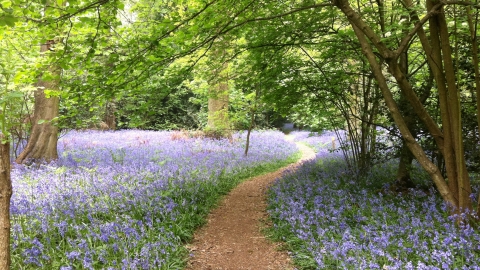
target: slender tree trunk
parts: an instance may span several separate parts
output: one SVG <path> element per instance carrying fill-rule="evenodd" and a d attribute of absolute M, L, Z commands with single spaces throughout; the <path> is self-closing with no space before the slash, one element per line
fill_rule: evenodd
<path fill-rule="evenodd" d="M 396 184 L 395 182 L 396 188 L 401 189 L 401 190 L 410 188 L 415 186 L 411 179 L 410 175 L 411 165 L 414 158 L 408 147 L 406 143 L 403 139 L 402 141 L 402 146 L 400 152 L 399 161 L 399 165 L 397 171 Z M 411 108 L 404 96 L 402 95 L 400 98 L 399 104 L 403 109 L 404 118 L 408 129 L 412 132 L 412 134 L 416 139 L 416 133 L 415 116 L 411 109 Z M 400 70 L 404 75 L 406 77 L 408 73 L 408 51 L 406 50 L 401 52 L 399 58 L 399 66 Z"/>
<path fill-rule="evenodd" d="M 457 184 L 455 164 L 454 160 L 455 158 L 452 143 L 453 139 L 449 131 L 451 130 L 450 123 L 448 101 L 445 75 L 443 72 L 443 63 L 441 53 L 440 42 L 437 24 L 437 20 L 434 18 L 430 18 L 430 42 L 421 26 L 417 32 L 419 39 L 426 54 L 428 63 L 432 71 L 437 87 L 439 95 L 439 101 L 442 123 L 444 144 L 442 148 L 439 148 L 442 153 L 447 174 L 449 188 L 454 195 L 457 201 L 458 199 L 458 188 Z M 418 22 L 419 18 L 414 9 L 410 9 L 411 17 L 414 22 Z M 411 0 L 405 0 L 406 6 L 410 8 L 414 6 Z M 431 1 L 427 1 L 427 9 L 430 10 L 433 4 Z"/>
<path fill-rule="evenodd" d="M 259 96 L 260 90 L 258 86 L 256 88 L 255 94 L 255 98 L 253 106 L 250 111 L 251 111 L 251 119 L 250 124 L 248 129 L 246 142 L 245 151 L 244 155 L 246 156 L 248 155 L 250 139 L 251 132 L 255 125 L 255 117 L 257 109 L 257 99 Z"/>
<path fill-rule="evenodd" d="M 456 85 L 456 81 L 453 62 L 451 56 L 451 51 L 444 11 L 441 4 L 429 0 L 426 2 L 427 10 L 432 16 L 429 17 L 430 38 L 427 37 L 422 27 L 418 28 L 417 33 L 427 57 L 427 61 L 433 73 L 438 90 L 442 124 L 444 144 L 443 148 L 439 148 L 443 154 L 448 181 L 449 188 L 458 203 L 455 207 L 459 210 L 472 209 L 470 197 L 471 189 L 465 162 L 461 124 L 460 102 L 459 95 Z M 405 6 L 409 9 L 412 20 L 418 24 L 419 18 L 413 6 L 412 0 L 405 0 Z"/>
<path fill-rule="evenodd" d="M 10 146 L 9 142 L 5 142 L 5 136 L 0 132 L 0 230 L 0 269 L 4 269 L 6 270 L 10 269 L 11 262 L 10 253 L 10 201 L 12 194 L 12 188 L 10 170 Z"/>
<path fill-rule="evenodd" d="M 465 163 L 461 125 L 460 101 L 455 76 L 443 6 L 444 4 L 440 2 L 427 1 L 427 14 L 421 23 L 411 1 L 404 0 L 405 7 L 410 11 L 410 16 L 416 25 L 415 29 L 426 55 L 428 64 L 432 71 L 438 89 L 443 133 L 438 127 L 426 110 L 413 90 L 410 83 L 398 66 L 397 61 L 400 51 L 405 49 L 410 37 L 405 37 L 397 51 L 393 51 L 387 48 L 385 44 L 350 6 L 347 0 L 336 0 L 334 3 L 348 18 L 362 47 L 362 51 L 367 58 L 378 82 L 386 103 L 409 149 L 422 166 L 430 175 L 440 193 L 445 201 L 452 206 L 456 213 L 463 210 L 471 210 L 472 206 L 470 198 L 471 190 Z M 438 148 L 444 157 L 448 180 L 448 185 L 437 166 L 430 161 L 423 150 L 413 137 L 400 112 L 389 88 L 385 77 L 369 42 L 377 49 L 379 54 L 388 64 L 390 74 L 394 76 L 397 83 L 419 118 L 424 121 L 431 135 L 435 138 Z M 429 20 L 430 40 L 426 37 L 422 24 Z"/>
<path fill-rule="evenodd" d="M 34 94 L 35 100 L 33 122 L 32 131 L 26 147 L 16 160 L 17 163 L 24 163 L 40 161 L 45 161 L 49 162 L 58 158 L 57 146 L 58 134 L 58 128 L 54 122 L 59 114 L 59 97 L 54 95 L 47 97 L 45 94 L 45 90 L 59 90 L 59 86 L 60 68 L 52 64 L 48 70 L 54 77 L 54 79 L 47 81 L 41 78 L 37 82 L 37 89 Z M 52 39 L 45 44 L 41 45 L 41 52 L 43 53 L 48 51 L 55 43 Z"/>
<path fill-rule="evenodd" d="M 450 47 L 449 36 L 443 8 L 437 14 L 430 19 L 430 27 L 432 35 L 438 34 L 438 37 L 432 37 L 432 44 L 440 42 L 433 47 L 435 52 L 440 47 L 441 52 L 436 52 L 437 56 L 441 53 L 443 62 L 444 74 L 446 82 L 446 91 L 443 95 L 448 109 L 448 114 L 445 119 L 442 116 L 442 123 L 447 122 L 449 123 L 448 129 L 444 126 L 444 135 L 450 134 L 451 139 L 452 159 L 445 159 L 445 163 L 450 163 L 447 167 L 447 175 L 449 168 L 453 168 L 448 179 L 451 190 L 457 194 L 459 205 L 459 210 L 472 209 L 472 203 L 470 197 L 472 191 L 467 171 L 464 152 L 460 103 L 460 96 L 456 84 L 456 80 L 451 48 Z M 427 0 L 427 8 L 432 7 L 435 3 L 431 0 Z"/>
<path fill-rule="evenodd" d="M 398 165 L 396 184 L 398 188 L 403 189 L 415 187 L 410 176 L 410 172 L 412 167 L 412 162 L 414 159 L 413 155 L 404 140 L 402 140 L 402 147 L 400 151 L 400 157 Z M 404 95 L 400 96 L 400 105 L 403 109 L 403 113 L 405 121 L 405 123 L 415 139 L 417 136 L 415 120 L 415 116 L 409 104 Z M 405 79 L 408 74 L 408 53 L 407 49 L 400 53 L 399 62 L 398 66 L 400 70 L 404 75 Z M 422 104 L 424 102 L 420 101 Z"/>
<path fill-rule="evenodd" d="M 395 187 L 401 190 L 415 187 L 415 184 L 412 182 L 410 174 L 412 162 L 414 158 L 405 142 L 402 142 L 402 146 L 400 151 L 399 164 L 397 171 L 397 173 Z"/>
<path fill-rule="evenodd" d="M 255 123 L 255 110 L 252 110 L 251 113 L 252 113 L 250 125 L 248 129 L 246 141 L 245 151 L 244 155 L 246 156 L 248 155 L 249 147 L 250 138 L 251 132 Z"/>

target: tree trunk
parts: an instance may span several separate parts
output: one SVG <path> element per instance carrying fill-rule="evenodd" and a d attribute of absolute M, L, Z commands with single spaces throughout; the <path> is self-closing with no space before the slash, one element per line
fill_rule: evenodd
<path fill-rule="evenodd" d="M 410 188 L 414 188 L 415 184 L 412 182 L 410 174 L 412 162 L 414 158 L 408 147 L 405 142 L 402 142 L 402 147 L 400 151 L 399 163 L 397 173 L 395 184 L 395 190 L 404 190 Z"/>
<path fill-rule="evenodd" d="M 48 97 L 45 94 L 45 90 L 51 90 L 55 91 L 59 90 L 59 86 L 60 68 L 52 64 L 48 69 L 50 73 L 54 78 L 48 81 L 40 78 L 37 83 L 37 89 L 34 94 L 35 100 L 34 112 L 32 130 L 29 140 L 26 147 L 16 160 L 17 163 L 26 163 L 42 161 L 49 162 L 58 158 L 57 148 L 58 132 L 58 128 L 54 122 L 59 114 L 59 97 L 55 95 Z M 41 52 L 43 53 L 48 51 L 55 43 L 52 39 L 45 44 L 41 45 Z"/>
<path fill-rule="evenodd" d="M 249 149 L 250 139 L 251 132 L 255 125 L 255 117 L 257 109 L 257 100 L 259 96 L 260 91 L 259 86 L 257 86 L 255 92 L 255 98 L 253 106 L 250 111 L 251 112 L 251 116 L 250 123 L 247 134 L 245 150 L 244 155 L 247 156 L 248 154 Z"/>
<path fill-rule="evenodd" d="M 471 8 L 467 6 L 467 17 L 472 45 L 472 61 L 474 68 L 475 80 L 476 94 L 477 116 L 477 122 L 480 134 L 480 66 L 478 54 L 478 47 L 476 31 L 476 23 L 474 27 L 473 17 L 471 13 Z M 480 216 L 480 200 L 478 200 L 477 211 L 477 216 Z M 480 143 L 480 139 L 479 141 L 478 143 Z"/>
<path fill-rule="evenodd" d="M 0 269 L 4 269 L 6 270 L 10 269 L 11 262 L 10 253 L 10 201 L 12 194 L 12 188 L 10 172 L 10 146 L 9 142 L 5 142 L 5 136 L 0 132 L 0 229 L 1 227 L 0 236 Z"/>
<path fill-rule="evenodd" d="M 228 63 L 224 62 L 213 72 L 213 80 L 209 90 L 208 107 L 208 119 L 207 128 L 213 131 L 219 131 L 222 135 L 226 135 L 226 131 L 228 133 L 230 124 L 228 115 L 229 97 L 228 75 L 227 73 Z M 213 56 L 216 61 L 223 61 L 226 53 L 224 48 L 227 42 L 221 39 L 217 44 L 218 48 L 213 49 Z"/>
<path fill-rule="evenodd" d="M 255 110 L 251 110 L 252 115 L 251 116 L 251 120 L 250 125 L 247 132 L 246 144 L 245 149 L 244 155 L 246 156 L 248 155 L 250 139 L 251 132 L 255 123 Z"/>
<path fill-rule="evenodd" d="M 395 182 L 395 189 L 404 190 L 415 186 L 410 177 L 410 173 L 412 162 L 414 158 L 407 145 L 403 139 L 402 142 L 402 146 L 400 152 L 399 161 L 399 165 L 397 170 L 397 174 Z M 412 135 L 416 138 L 416 133 L 415 116 L 412 110 L 404 96 L 402 95 L 399 102 L 400 107 L 403 108 L 404 119 L 408 129 L 411 131 Z M 406 50 L 401 52 L 399 58 L 399 66 L 400 70 L 404 75 L 406 77 L 408 73 L 408 51 Z"/>
<path fill-rule="evenodd" d="M 208 101 L 208 128 L 215 130 L 225 130 L 229 128 L 228 113 L 229 96 L 228 91 L 228 82 L 223 81 L 212 87 Z"/>
<path fill-rule="evenodd" d="M 109 130 L 115 130 L 116 128 L 116 120 L 115 115 L 116 105 L 114 101 L 108 101 L 105 106 L 105 113 L 103 121 L 104 121 L 107 126 Z"/>
<path fill-rule="evenodd" d="M 451 141 L 450 149 L 452 157 L 448 159 L 445 157 L 449 185 L 450 189 L 455 195 L 459 201 L 458 210 L 472 210 L 472 203 L 470 198 L 471 192 L 471 186 L 467 171 L 464 153 L 461 115 L 459 94 L 456 85 L 456 80 L 454 67 L 445 17 L 443 8 L 435 15 L 430 18 L 431 42 L 434 55 L 441 60 L 435 64 L 435 68 L 439 69 L 437 72 L 445 78 L 446 87 L 439 87 L 439 95 L 441 95 L 440 103 L 444 103 L 442 115 L 443 132 L 445 137 L 450 137 Z M 435 4 L 432 0 L 427 0 L 427 8 L 432 8 Z M 439 63 L 443 63 L 443 70 L 441 70 Z M 447 143 L 444 148 L 447 149 Z"/>

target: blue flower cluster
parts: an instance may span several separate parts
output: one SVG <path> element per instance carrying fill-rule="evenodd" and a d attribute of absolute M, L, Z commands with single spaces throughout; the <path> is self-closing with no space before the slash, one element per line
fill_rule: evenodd
<path fill-rule="evenodd" d="M 233 186 L 230 176 L 244 173 L 262 165 L 284 161 L 297 152 L 295 145 L 285 141 L 282 133 L 273 131 L 253 132 L 251 138 L 251 148 L 248 156 L 244 156 L 245 134 L 235 134 L 232 140 L 214 140 L 203 138 L 190 138 L 174 139 L 171 132 L 137 131 L 136 130 L 109 132 L 70 132 L 59 140 L 59 160 L 54 163 L 29 167 L 15 164 L 12 173 L 12 178 L 14 193 L 11 206 L 12 230 L 12 265 L 15 269 L 179 269 L 183 267 L 187 251 L 184 245 L 208 211 L 204 205 L 213 205 L 209 197 L 217 196 L 223 186 Z"/>
<path fill-rule="evenodd" d="M 340 155 L 325 153 L 318 156 L 318 160 L 306 164 L 296 172 L 287 175 L 276 181 L 269 191 L 269 210 L 278 237 L 287 243 L 298 264 L 307 269 L 480 269 L 480 232 L 467 223 L 458 226 L 454 217 L 448 215 L 446 207 L 435 190 L 412 190 L 407 194 L 392 193 L 385 189 L 373 189 L 366 185 L 359 183 L 354 171 L 349 170 Z M 369 174 L 363 183 L 371 183 L 394 177 L 395 163 L 381 164 Z"/>

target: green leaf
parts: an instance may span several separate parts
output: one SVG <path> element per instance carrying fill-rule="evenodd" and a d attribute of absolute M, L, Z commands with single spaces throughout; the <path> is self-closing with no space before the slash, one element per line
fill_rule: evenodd
<path fill-rule="evenodd" d="M 15 22 L 19 21 L 17 20 L 19 19 L 9 14 L 2 14 L 4 15 L 0 16 L 0 25 L 6 25 L 11 27 L 15 27 Z"/>
<path fill-rule="evenodd" d="M 89 17 L 79 17 L 78 19 L 82 22 L 87 23 L 92 21 L 93 19 Z"/>
<path fill-rule="evenodd" d="M 0 3 L 2 7 L 2 9 L 6 9 L 11 7 L 12 3 L 11 1 L 1 1 L 1 3 Z"/>
<path fill-rule="evenodd" d="M 78 10 L 76 8 L 72 7 L 68 7 L 67 9 L 67 13 L 74 13 Z"/>
<path fill-rule="evenodd" d="M 7 98 L 21 98 L 25 95 L 21 92 L 15 91 L 13 91 L 8 93 L 4 96 Z"/>
<path fill-rule="evenodd" d="M 124 1 L 117 1 L 117 8 L 120 10 L 124 10 L 125 6 L 123 2 Z"/>

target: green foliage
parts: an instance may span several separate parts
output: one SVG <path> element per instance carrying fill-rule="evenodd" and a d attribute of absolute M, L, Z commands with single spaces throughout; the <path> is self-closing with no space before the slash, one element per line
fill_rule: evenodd
<path fill-rule="evenodd" d="M 33 89 L 25 75 L 29 67 L 28 63 L 25 63 L 17 51 L 25 48 L 16 40 L 15 33 L 9 29 L 3 29 L 0 39 L 0 127 L 1 133 L 5 135 L 5 139 L 11 143 L 11 156 L 16 157 L 23 144 L 29 136 L 28 131 L 30 124 L 30 116 L 32 112 L 32 102 Z M 23 57 L 29 56 L 27 52 Z"/>
<path fill-rule="evenodd" d="M 167 89 L 160 89 L 131 96 L 126 96 L 120 99 L 117 104 L 117 116 L 119 128 L 135 128 L 155 130 L 197 129 L 201 124 L 198 118 L 199 106 L 190 102 L 194 95 L 187 89 L 183 87 L 179 87 L 171 92 Z"/>

